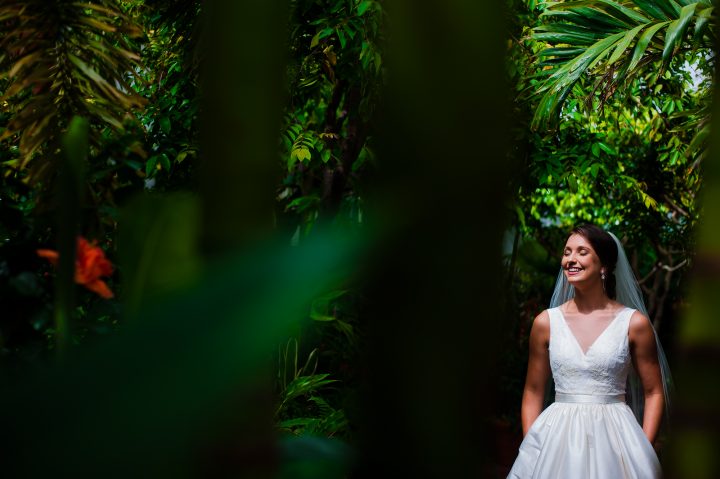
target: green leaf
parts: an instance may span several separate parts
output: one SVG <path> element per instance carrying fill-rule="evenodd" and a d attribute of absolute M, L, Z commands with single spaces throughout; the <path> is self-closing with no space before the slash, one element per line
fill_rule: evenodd
<path fill-rule="evenodd" d="M 342 27 L 345 32 L 350 39 L 354 39 L 356 34 L 355 30 L 354 30 L 347 24 L 343 24 L 343 27 Z"/>
<path fill-rule="evenodd" d="M 694 37 L 695 41 L 699 41 L 704 34 L 711 18 L 712 12 L 715 7 L 711 7 L 702 10 L 698 13 L 696 21 L 694 33 Z"/>
<path fill-rule="evenodd" d="M 341 48 L 344 49 L 346 45 L 346 38 L 344 33 L 342 29 L 338 28 L 337 30 L 336 28 L 336 34 L 340 43 Z"/>
<path fill-rule="evenodd" d="M 329 314 L 330 304 L 335 300 L 341 297 L 347 293 L 347 290 L 334 290 L 336 291 L 331 291 L 319 297 L 312 303 L 310 316 L 312 320 L 326 322 L 335 320 L 337 318 L 333 315 Z"/>
<path fill-rule="evenodd" d="M 585 48 L 561 47 L 556 48 L 547 48 L 538 53 L 538 57 L 552 56 L 555 57 L 574 57 L 581 53 L 585 51 Z"/>
<path fill-rule="evenodd" d="M 169 118 L 165 116 L 164 116 L 160 118 L 159 123 L 162 131 L 167 135 L 169 135 L 171 130 L 171 123 Z"/>
<path fill-rule="evenodd" d="M 598 142 L 597 145 L 604 151 L 608 154 L 613 156 L 617 156 L 617 152 L 613 148 L 602 142 Z"/>
<path fill-rule="evenodd" d="M 369 0 L 363 0 L 358 4 L 357 11 L 358 16 L 362 16 L 367 10 L 371 5 L 373 2 Z"/>
<path fill-rule="evenodd" d="M 303 144 L 302 137 L 299 137 L 299 140 L 296 145 L 292 148 L 288 161 L 288 168 L 292 167 L 296 161 L 309 161 L 311 158 L 311 153 L 309 149 L 305 146 L 298 146 Z"/>
<path fill-rule="evenodd" d="M 664 63 L 668 63 L 676 47 L 681 43 L 697 4 L 693 3 L 682 8 L 679 18 L 671 23 L 667 31 L 665 38 L 665 45 L 662 56 Z"/>
<path fill-rule="evenodd" d="M 322 39 L 329 36 L 333 34 L 335 30 L 334 29 L 330 27 L 327 27 L 325 28 L 319 32 L 319 39 Z"/>
<path fill-rule="evenodd" d="M 294 150 L 296 156 L 299 161 L 305 161 L 305 160 L 309 161 L 311 158 L 311 153 L 309 149 L 305 147 L 301 147 Z"/>
<path fill-rule="evenodd" d="M 82 16 L 78 21 L 87 25 L 93 27 L 102 32 L 113 33 L 118 29 L 115 26 L 105 23 L 99 21 L 89 16 Z"/>
<path fill-rule="evenodd" d="M 330 150 L 328 149 L 324 149 L 321 153 L 321 159 L 323 163 L 326 163 L 331 159 L 332 155 Z"/>
<path fill-rule="evenodd" d="M 332 316 L 325 314 L 320 313 L 316 311 L 311 311 L 310 316 L 311 319 L 315 321 L 324 322 L 329 322 L 334 321 L 337 319 L 333 316 Z"/>
<path fill-rule="evenodd" d="M 658 7 L 658 0 L 634 0 L 634 2 L 641 10 L 650 15 L 654 18 L 660 20 L 666 20 L 670 19 L 662 9 Z"/>
<path fill-rule="evenodd" d="M 704 150 L 707 144 L 707 140 L 710 132 L 710 128 L 708 124 L 701 127 L 693 137 L 685 152 L 685 156 L 689 157 L 693 156 L 698 150 Z"/>
<path fill-rule="evenodd" d="M 620 58 L 639 32 L 639 31 L 646 26 L 644 24 L 638 26 L 627 32 L 623 39 L 619 41 L 613 53 L 607 63 L 609 65 L 615 62 Z"/>
<path fill-rule="evenodd" d="M 641 59 L 656 32 L 664 26 L 669 24 L 669 21 L 665 21 L 649 26 L 643 33 L 636 44 L 630 64 L 628 67 L 628 71 L 632 71 Z"/>
<path fill-rule="evenodd" d="M 74 63 L 86 77 L 92 81 L 103 91 L 110 94 L 110 96 L 118 96 L 119 92 L 113 87 L 92 68 L 85 63 L 82 59 L 72 54 L 68 53 L 68 57 L 72 63 Z"/>
<path fill-rule="evenodd" d="M 526 220 L 525 215 L 521 208 L 519 206 L 515 206 L 515 211 L 517 215 L 518 220 L 522 228 L 526 228 Z"/>
<path fill-rule="evenodd" d="M 568 17 L 566 21 L 573 21 L 577 23 L 586 23 L 588 20 L 594 22 L 599 22 L 605 25 L 612 25 L 626 28 L 628 19 L 634 24 L 640 22 L 648 21 L 640 14 L 611 0 L 581 0 L 577 1 L 555 2 L 546 9 L 541 15 L 542 17 L 555 16 L 559 15 Z"/>
<path fill-rule="evenodd" d="M 644 205 L 649 209 L 657 209 L 657 201 L 642 191 L 640 191 L 641 196 L 643 200 Z"/>
<path fill-rule="evenodd" d="M 338 381 L 326 379 L 329 375 L 327 374 L 315 374 L 317 375 L 305 376 L 299 376 L 289 383 L 284 392 L 282 402 L 284 403 L 300 396 L 305 395 L 324 386 Z"/>
<path fill-rule="evenodd" d="M 537 112 L 542 112 L 543 118 L 548 118 L 550 112 L 555 111 L 564 100 L 572 87 L 591 64 L 609 51 L 615 44 L 619 40 L 624 36 L 624 33 L 617 33 L 601 40 L 585 50 L 585 52 L 567 63 L 553 73 L 538 90 L 539 93 L 546 92 L 545 100 L 541 102 Z M 532 123 L 536 123 L 535 119 Z"/>
<path fill-rule="evenodd" d="M 538 33 L 534 33 L 533 38 L 540 42 L 545 42 L 555 44 L 584 45 L 591 45 L 598 40 L 598 36 L 594 34 L 582 34 L 567 32 L 545 32 L 541 31 Z"/>
<path fill-rule="evenodd" d="M 578 183 L 576 175 L 572 174 L 567 177 L 568 185 L 569 188 L 571 192 L 577 192 L 578 190 Z"/>
<path fill-rule="evenodd" d="M 164 170 L 169 171 L 171 167 L 171 164 L 168 157 L 164 152 L 163 154 L 159 155 L 158 161 L 161 166 Z"/>
<path fill-rule="evenodd" d="M 158 156 L 156 155 L 151 157 L 150 157 L 146 163 L 146 165 L 145 172 L 147 177 L 152 177 L 155 173 L 157 169 L 158 160 Z"/>
<path fill-rule="evenodd" d="M 302 196 L 293 200 L 285 207 L 285 211 L 294 210 L 299 213 L 301 213 L 307 210 L 316 206 L 320 202 L 320 198 L 317 196 L 311 195 L 309 196 Z"/>
<path fill-rule="evenodd" d="M 40 59 L 45 52 L 42 50 L 37 50 L 32 53 L 26 55 L 19 60 L 15 62 L 15 63 L 6 76 L 8 78 L 12 78 L 25 66 L 32 66 L 36 61 L 36 60 Z"/>
<path fill-rule="evenodd" d="M 334 28 L 327 27 L 317 32 L 312 38 L 310 48 L 313 48 L 318 45 L 320 40 L 330 35 L 334 32 Z"/>

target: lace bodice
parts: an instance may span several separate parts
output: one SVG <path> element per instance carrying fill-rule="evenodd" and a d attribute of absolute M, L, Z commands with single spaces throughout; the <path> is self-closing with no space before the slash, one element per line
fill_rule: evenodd
<path fill-rule="evenodd" d="M 556 392 L 571 394 L 617 395 L 625 393 L 627 376 L 632 366 L 628 337 L 629 321 L 635 309 L 623 308 L 584 354 L 568 325 L 559 308 L 548 309 L 550 321 L 550 334 L 549 349 L 550 363 Z"/>

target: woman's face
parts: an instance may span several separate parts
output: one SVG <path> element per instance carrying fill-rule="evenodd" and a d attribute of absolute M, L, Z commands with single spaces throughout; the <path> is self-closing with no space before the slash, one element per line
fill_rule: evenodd
<path fill-rule="evenodd" d="M 562 268 L 566 277 L 571 284 L 589 281 L 600 280 L 602 265 L 598 256 L 589 241 L 584 237 L 578 234 L 573 234 L 568 239 L 566 243 L 561 263 Z"/>

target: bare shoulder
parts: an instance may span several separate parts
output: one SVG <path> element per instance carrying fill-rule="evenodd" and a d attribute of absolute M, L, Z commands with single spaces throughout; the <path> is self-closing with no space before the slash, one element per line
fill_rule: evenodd
<path fill-rule="evenodd" d="M 539 339 L 542 338 L 549 338 L 550 332 L 550 319 L 548 311 L 544 310 L 534 318 L 531 331 L 531 336 Z"/>
<path fill-rule="evenodd" d="M 550 320 L 548 310 L 544 310 L 536 316 L 533 322 L 533 327 L 545 328 L 549 328 L 550 324 Z"/>
<path fill-rule="evenodd" d="M 636 310 L 633 313 L 630 319 L 630 329 L 632 330 L 641 331 L 645 330 L 652 331 L 652 326 L 647 316 Z"/>
<path fill-rule="evenodd" d="M 631 339 L 640 339 L 652 337 L 654 334 L 652 325 L 647 316 L 638 311 L 634 311 L 630 319 L 628 333 Z"/>

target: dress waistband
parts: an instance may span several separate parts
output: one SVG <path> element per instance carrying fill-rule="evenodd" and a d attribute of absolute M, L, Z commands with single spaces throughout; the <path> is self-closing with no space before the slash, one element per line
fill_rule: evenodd
<path fill-rule="evenodd" d="M 576 394 L 556 393 L 555 398 L 555 402 L 566 403 L 602 404 L 620 403 L 625 402 L 625 394 L 611 395 Z"/>

